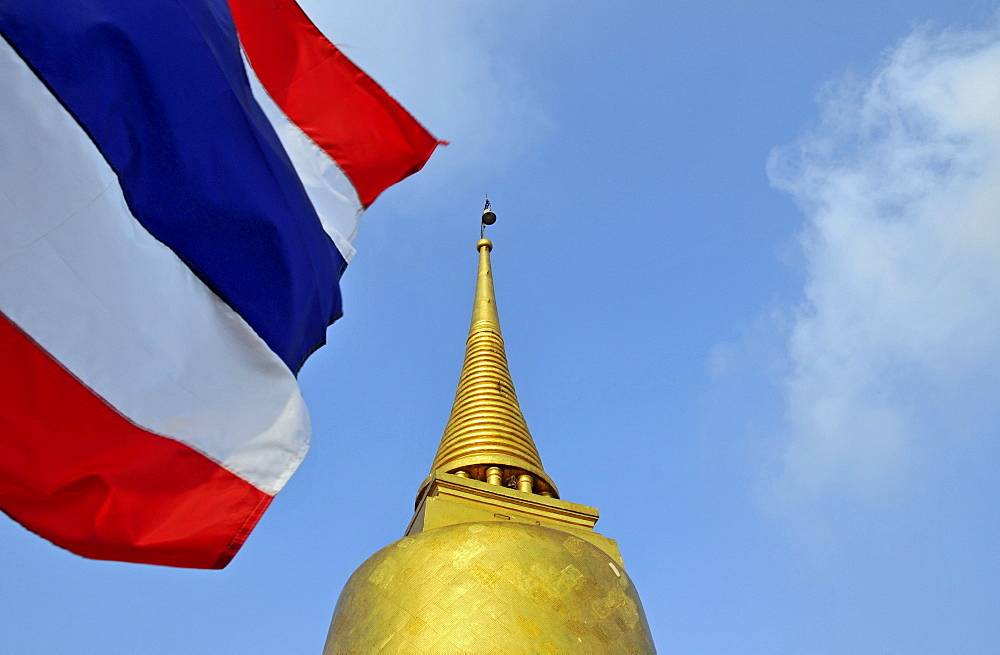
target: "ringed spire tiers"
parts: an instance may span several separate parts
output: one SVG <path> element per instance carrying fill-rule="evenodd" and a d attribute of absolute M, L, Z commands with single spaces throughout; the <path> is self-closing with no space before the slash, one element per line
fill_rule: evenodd
<path fill-rule="evenodd" d="M 496 305 L 490 256 L 493 245 L 489 239 L 483 238 L 478 241 L 479 266 L 471 324 L 466 346 L 466 352 L 453 407 L 431 469 L 431 473 L 450 473 L 548 496 L 559 497 L 555 485 L 544 470 L 541 460 L 520 408 L 509 371 Z"/>

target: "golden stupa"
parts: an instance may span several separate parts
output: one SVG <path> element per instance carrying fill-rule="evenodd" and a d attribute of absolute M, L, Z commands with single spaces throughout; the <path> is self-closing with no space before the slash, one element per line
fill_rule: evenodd
<path fill-rule="evenodd" d="M 490 257 L 492 243 L 483 237 L 478 243 L 479 269 L 470 333 L 454 406 L 428 477 L 419 488 L 414 516 L 403 538 L 377 552 L 355 571 L 340 592 L 323 653 L 653 653 L 653 642 L 636 589 L 626 573 L 616 542 L 593 531 L 599 513 L 595 508 L 563 501 L 544 468 L 519 406 L 509 371 L 495 302 Z M 483 225 L 496 220 L 487 202 Z"/>

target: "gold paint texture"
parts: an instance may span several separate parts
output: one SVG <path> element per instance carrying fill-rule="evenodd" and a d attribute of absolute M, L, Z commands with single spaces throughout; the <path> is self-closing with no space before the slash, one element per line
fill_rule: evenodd
<path fill-rule="evenodd" d="M 628 576 L 602 550 L 566 532 L 533 525 L 502 522 L 462 523 L 408 536 L 377 552 L 352 575 L 337 602 L 324 653 L 406 652 L 411 653 L 655 653 L 655 649 L 638 595 Z"/>
<path fill-rule="evenodd" d="M 556 487 L 544 471 L 540 457 L 520 409 L 508 367 L 496 306 L 490 258 L 492 243 L 483 238 L 477 245 L 479 252 L 479 267 L 472 319 L 464 361 L 453 408 L 430 472 L 451 472 L 464 469 L 477 479 L 484 479 L 486 467 L 503 467 L 505 476 L 501 484 L 517 484 L 518 476 L 529 473 L 538 481 L 534 486 L 535 493 L 549 492 L 558 497 Z"/>

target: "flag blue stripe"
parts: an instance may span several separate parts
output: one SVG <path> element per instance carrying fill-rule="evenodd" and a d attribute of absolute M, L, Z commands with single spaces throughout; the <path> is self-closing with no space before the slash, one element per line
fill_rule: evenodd
<path fill-rule="evenodd" d="M 211 289 L 232 306 L 293 371 L 323 342 L 326 326 L 341 314 L 339 278 L 346 263 L 326 234 L 274 131 L 252 97 L 243 67 L 235 29 L 225 0 L 0 0 L 0 31 L 89 134 L 119 178 L 131 211 L 149 232 L 175 252 Z"/>

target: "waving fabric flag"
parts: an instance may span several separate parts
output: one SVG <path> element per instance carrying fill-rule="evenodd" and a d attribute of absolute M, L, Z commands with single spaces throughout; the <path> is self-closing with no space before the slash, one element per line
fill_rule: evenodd
<path fill-rule="evenodd" d="M 225 567 L 301 460 L 309 444 L 309 420 L 294 375 L 307 356 L 324 342 L 325 328 L 342 313 L 338 281 L 353 252 L 352 243 L 361 211 L 385 188 L 420 169 L 439 142 L 320 34 L 293 0 L 0 0 L 0 508 L 22 525 L 63 547 L 87 557 L 200 568 Z"/>

